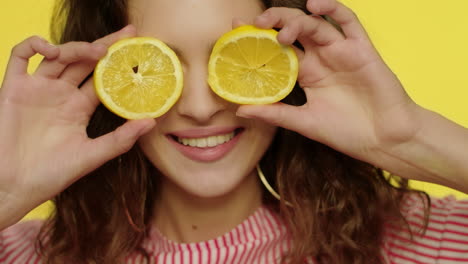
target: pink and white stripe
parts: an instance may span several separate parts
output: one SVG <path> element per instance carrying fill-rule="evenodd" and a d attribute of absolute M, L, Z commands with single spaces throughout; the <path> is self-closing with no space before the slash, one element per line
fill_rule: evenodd
<path fill-rule="evenodd" d="M 279 263 L 281 258 L 288 248 L 288 234 L 285 227 L 278 216 L 265 207 L 261 207 L 256 212 L 230 232 L 222 236 L 212 240 L 196 243 L 176 243 L 165 238 L 156 230 L 152 231 L 149 238 L 143 245 L 146 250 L 151 253 L 151 263 L 198 264 L 234 264 L 255 263 L 264 264 Z M 127 262 L 129 264 L 134 264 L 139 263 L 135 256 L 130 256 Z"/>
<path fill-rule="evenodd" d="M 407 199 L 405 211 L 410 227 L 414 232 L 414 241 L 409 241 L 409 232 L 401 231 L 401 228 L 395 227 L 389 227 L 387 231 L 383 251 L 388 263 L 393 264 L 455 264 L 468 263 L 468 201 L 456 201 L 454 197 L 450 196 L 442 199 L 432 199 L 431 208 L 427 230 L 424 234 L 418 236 L 417 231 L 423 227 L 424 218 L 422 209 L 423 207 L 422 201 L 413 196 Z"/>
<path fill-rule="evenodd" d="M 150 263 L 179 264 L 269 264 L 280 263 L 281 258 L 291 247 L 291 240 L 283 222 L 274 212 L 264 207 L 260 207 L 257 211 L 234 229 L 220 237 L 212 240 L 196 243 L 178 243 L 168 240 L 156 230 L 152 230 L 149 236 L 142 245 L 150 255 Z M 423 235 L 416 235 L 413 241 L 409 240 L 408 232 L 402 231 L 401 227 L 388 226 L 382 250 L 382 255 L 388 264 L 455 264 L 468 263 L 468 201 L 457 201 L 452 197 L 447 197 L 443 199 L 433 199 L 431 206 L 431 212 L 427 232 Z M 17 224 L 0 232 L 0 264 L 41 264 L 40 259 L 34 249 L 35 238 L 41 225 L 41 221 L 30 221 Z M 409 197 L 405 202 L 404 210 L 412 230 L 417 230 L 422 227 L 423 219 L 422 205 L 421 201 L 414 197 Z M 137 264 L 144 263 L 142 256 L 137 254 L 133 254 L 127 257 L 127 264 Z M 313 259 L 308 259 L 306 263 L 314 263 Z"/>

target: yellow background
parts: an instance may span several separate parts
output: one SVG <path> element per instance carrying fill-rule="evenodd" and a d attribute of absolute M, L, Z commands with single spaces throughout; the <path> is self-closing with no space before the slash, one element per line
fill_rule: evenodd
<path fill-rule="evenodd" d="M 468 107 L 466 103 L 468 96 L 468 17 L 466 13 L 468 6 L 468 0 L 410 0 L 344 0 L 358 15 L 368 31 L 374 43 L 387 63 L 400 78 L 408 92 L 416 102 L 425 107 L 432 109 L 468 128 Z M 3 1 L 0 11 L 0 35 L 3 39 L 0 43 L 0 71 L 3 75 L 11 48 L 17 43 L 31 35 L 41 35 L 48 39 L 48 28 L 53 0 L 22 0 L 20 1 Z M 468 196 L 446 188 L 424 183 L 413 183 L 414 187 L 422 188 L 435 196 L 453 194 L 460 198 Z M 52 209 L 49 202 L 29 214 L 27 218 L 42 217 Z M 41 60 L 37 57 L 33 59 L 32 68 Z"/>

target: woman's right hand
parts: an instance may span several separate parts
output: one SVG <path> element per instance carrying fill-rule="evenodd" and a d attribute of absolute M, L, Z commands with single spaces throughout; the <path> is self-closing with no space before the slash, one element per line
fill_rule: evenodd
<path fill-rule="evenodd" d="M 92 43 L 72 42 L 57 46 L 52 46 L 39 37 L 32 37 L 19 44 L 13 49 L 0 92 L 0 230 L 18 221 L 33 208 L 56 195 L 81 177 L 97 168 L 107 161 L 129 150 L 138 138 L 154 126 L 154 120 L 129 121 L 113 132 L 92 140 L 87 136 L 86 129 L 89 121 L 99 102 L 95 94 L 92 79 L 85 82 L 80 89 L 78 87 L 93 70 L 98 60 L 105 55 L 108 47 L 119 39 L 135 36 L 135 27 L 129 26 Z M 28 60 L 37 53 L 43 55 L 44 59 L 35 72 L 31 75 L 27 73 Z"/>

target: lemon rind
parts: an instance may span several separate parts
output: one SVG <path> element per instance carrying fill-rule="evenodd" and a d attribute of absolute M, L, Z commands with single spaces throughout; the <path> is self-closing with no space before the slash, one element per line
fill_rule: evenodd
<path fill-rule="evenodd" d="M 252 37 L 252 31 L 255 31 L 255 36 L 260 37 L 267 38 L 277 42 L 277 31 L 272 29 L 260 29 L 251 25 L 246 25 L 237 28 L 225 34 L 216 42 L 209 60 L 209 71 L 208 82 L 211 88 L 217 95 L 226 100 L 238 104 L 271 104 L 280 101 L 292 92 L 295 86 L 298 73 L 298 59 L 296 54 L 292 47 L 284 45 L 278 43 L 288 56 L 290 60 L 290 72 L 291 76 L 290 81 L 287 86 L 274 96 L 262 97 L 246 97 L 226 92 L 226 90 L 220 89 L 220 85 L 218 85 L 218 77 L 214 74 L 216 66 L 216 62 L 219 58 L 219 50 L 223 49 L 228 44 L 245 37 Z"/>
<path fill-rule="evenodd" d="M 100 60 L 96 66 L 94 73 L 94 83 L 96 94 L 103 105 L 105 105 L 108 110 L 121 117 L 131 120 L 135 119 L 156 118 L 164 114 L 175 104 L 182 94 L 183 82 L 182 66 L 175 52 L 164 43 L 156 38 L 146 37 L 135 37 L 120 40 L 115 43 L 109 48 L 106 56 Z M 166 99 L 166 103 L 156 111 L 148 112 L 138 112 L 138 113 L 129 111 L 124 108 L 117 105 L 106 92 L 102 89 L 103 85 L 101 79 L 96 77 L 101 75 L 109 59 L 113 53 L 123 47 L 134 44 L 144 44 L 146 43 L 151 44 L 159 48 L 163 53 L 169 57 L 174 67 L 174 74 L 176 78 L 176 83 L 174 91 L 171 96 Z"/>

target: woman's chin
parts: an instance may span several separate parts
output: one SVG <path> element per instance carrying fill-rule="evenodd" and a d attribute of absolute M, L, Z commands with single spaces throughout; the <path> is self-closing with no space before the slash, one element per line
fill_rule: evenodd
<path fill-rule="evenodd" d="M 226 173 L 221 172 L 211 173 L 192 173 L 186 177 L 179 174 L 178 177 L 172 178 L 166 178 L 167 181 L 163 184 L 163 188 L 167 191 L 172 190 L 180 193 L 179 194 L 203 199 L 214 198 L 219 198 L 232 195 L 246 191 L 251 188 L 257 188 L 257 184 L 255 175 L 251 173 L 243 174 L 245 173 Z"/>

